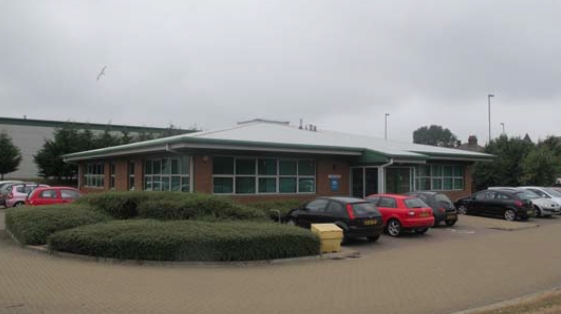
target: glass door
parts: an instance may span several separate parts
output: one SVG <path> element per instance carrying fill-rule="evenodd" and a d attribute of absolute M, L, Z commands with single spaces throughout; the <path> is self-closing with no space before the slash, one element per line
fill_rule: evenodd
<path fill-rule="evenodd" d="M 378 168 L 372 168 L 358 167 L 352 169 L 351 189 L 353 197 L 363 198 L 369 195 L 378 193 Z"/>
<path fill-rule="evenodd" d="M 386 193 L 400 194 L 412 191 L 413 190 L 413 186 L 412 182 L 413 176 L 412 177 L 413 168 L 407 167 L 391 167 L 386 169 Z"/>

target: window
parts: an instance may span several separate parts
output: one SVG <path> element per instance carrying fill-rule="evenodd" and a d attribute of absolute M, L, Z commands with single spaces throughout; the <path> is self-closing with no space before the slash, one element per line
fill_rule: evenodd
<path fill-rule="evenodd" d="M 325 199 L 319 199 L 312 201 L 306 205 L 306 209 L 310 212 L 315 213 L 322 212 L 325 210 L 327 203 L 328 205 L 329 200 Z"/>
<path fill-rule="evenodd" d="M 326 209 L 326 213 L 327 213 L 334 216 L 340 216 L 344 214 L 345 212 L 344 206 L 338 202 L 334 201 L 331 201 L 327 207 Z"/>
<path fill-rule="evenodd" d="M 175 191 L 190 192 L 190 160 L 188 156 L 183 156 L 181 157 L 168 157 L 146 160 L 144 163 L 145 174 L 144 175 L 144 190 L 149 191 Z M 129 189 L 134 188 L 134 162 L 129 162 Z"/>
<path fill-rule="evenodd" d="M 131 161 L 131 162 L 128 163 L 128 189 L 130 190 L 134 190 L 135 188 L 135 163 Z"/>
<path fill-rule="evenodd" d="M 49 199 L 53 199 L 57 197 L 57 194 L 55 190 L 45 190 L 40 193 L 39 198 Z"/>
<path fill-rule="evenodd" d="M 310 159 L 286 159 L 267 157 L 260 158 L 252 157 L 231 157 L 219 156 L 214 158 L 213 163 L 213 191 L 217 194 L 252 194 L 275 193 L 314 193 L 316 180 L 315 175 L 315 161 Z"/>
<path fill-rule="evenodd" d="M 61 191 L 61 198 L 64 199 L 76 199 L 80 197 L 80 193 L 78 191 L 72 190 L 64 189 L 62 190 Z"/>
<path fill-rule="evenodd" d="M 86 164 L 85 169 L 84 176 L 85 186 L 87 187 L 104 188 L 104 177 L 105 179 L 104 170 L 104 163 L 89 163 L 91 164 Z"/>
<path fill-rule="evenodd" d="M 430 166 L 426 165 L 416 167 L 415 172 L 415 190 L 421 191 L 424 190 L 464 190 L 464 167 L 461 165 L 434 165 Z"/>
<path fill-rule="evenodd" d="M 110 189 L 115 189 L 115 177 L 116 173 L 115 164 L 116 163 L 112 162 L 110 164 Z"/>
<path fill-rule="evenodd" d="M 408 208 L 420 208 L 429 207 L 428 205 L 419 198 L 410 198 L 404 200 L 405 206 Z"/>
<path fill-rule="evenodd" d="M 397 208 L 397 205 L 395 199 L 387 197 L 381 197 L 379 201 L 377 206 L 379 207 L 390 208 Z"/>

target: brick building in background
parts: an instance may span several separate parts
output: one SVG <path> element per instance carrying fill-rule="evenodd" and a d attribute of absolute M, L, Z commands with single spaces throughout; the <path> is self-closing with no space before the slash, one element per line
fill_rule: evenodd
<path fill-rule="evenodd" d="M 112 190 L 164 190 L 209 193 L 220 195 L 230 195 L 242 200 L 296 198 L 307 199 L 320 195 L 347 195 L 362 197 L 374 193 L 401 193 L 416 190 L 441 190 L 453 199 L 471 194 L 471 177 L 467 167 L 477 161 L 492 161 L 492 155 L 468 151 L 407 143 L 395 142 L 377 138 L 322 130 L 312 127 L 305 129 L 274 121 L 252 120 L 227 129 L 197 132 L 160 139 L 65 155 L 65 161 L 79 164 L 79 188 L 85 192 Z"/>

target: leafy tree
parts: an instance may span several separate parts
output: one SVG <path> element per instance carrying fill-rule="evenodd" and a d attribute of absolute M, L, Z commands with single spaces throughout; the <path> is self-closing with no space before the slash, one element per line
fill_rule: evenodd
<path fill-rule="evenodd" d="M 419 128 L 413 132 L 413 142 L 418 144 L 422 144 L 435 146 L 446 147 L 455 147 L 459 145 L 459 142 L 456 136 L 448 129 L 441 126 L 435 125 L 430 125 L 429 127 L 425 126 Z"/>
<path fill-rule="evenodd" d="M 484 189 L 490 186 L 517 186 L 522 184 L 524 179 L 525 174 L 521 166 L 529 155 L 536 147 L 533 143 L 520 138 L 508 138 L 505 134 L 491 141 L 485 148 L 484 152 L 497 156 L 493 162 L 480 162 L 475 165 L 473 176 L 474 181 L 478 190 Z"/>
<path fill-rule="evenodd" d="M 114 135 L 113 135 L 109 129 L 106 129 L 105 131 L 94 140 L 96 148 L 104 148 L 119 145 L 121 144 L 121 138 Z"/>
<path fill-rule="evenodd" d="M 0 179 L 4 179 L 5 174 L 13 172 L 17 170 L 22 159 L 21 153 L 18 147 L 14 145 L 11 138 L 6 133 L 2 132 L 0 135 Z"/>
<path fill-rule="evenodd" d="M 76 165 L 65 163 L 61 157 L 62 155 L 83 150 L 88 144 L 82 141 L 87 137 L 79 133 L 73 124 L 67 124 L 61 128 L 55 129 L 54 136 L 54 140 L 46 140 L 46 141 L 42 149 L 34 156 L 34 160 L 39 169 L 39 175 L 45 178 L 55 177 L 60 182 L 63 178 L 68 180 L 76 176 L 77 172 L 77 168 Z"/>
<path fill-rule="evenodd" d="M 558 174 L 555 169 L 558 169 L 560 165 L 559 155 L 555 155 L 554 151 L 547 146 L 538 144 L 537 149 L 532 150 L 524 160 L 522 164 L 522 172 L 521 183 L 525 185 L 550 186 L 555 183 L 556 178 L 556 174 Z"/>
<path fill-rule="evenodd" d="M 121 144 L 128 144 L 133 142 L 134 140 L 134 139 L 127 130 L 123 130 L 121 136 Z"/>

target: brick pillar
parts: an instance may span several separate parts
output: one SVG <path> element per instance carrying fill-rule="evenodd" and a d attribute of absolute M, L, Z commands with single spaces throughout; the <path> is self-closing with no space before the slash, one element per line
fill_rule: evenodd
<path fill-rule="evenodd" d="M 110 172 L 111 162 L 107 161 L 106 161 L 103 162 L 104 168 L 104 190 L 110 190 Z"/>
<path fill-rule="evenodd" d="M 143 160 L 141 159 L 132 159 L 132 160 L 135 164 L 135 190 L 140 191 L 144 190 L 143 189 L 144 175 L 144 169 Z"/>
<path fill-rule="evenodd" d="M 124 160 L 123 159 L 115 161 L 115 177 L 116 175 L 115 189 L 119 191 L 127 191 L 128 189 L 128 160 Z"/>
<path fill-rule="evenodd" d="M 194 156 L 192 160 L 194 165 L 192 174 L 194 184 L 193 191 L 203 193 L 212 194 L 213 190 L 212 175 L 212 157 L 206 155 L 201 156 Z"/>

